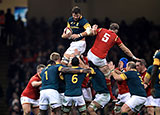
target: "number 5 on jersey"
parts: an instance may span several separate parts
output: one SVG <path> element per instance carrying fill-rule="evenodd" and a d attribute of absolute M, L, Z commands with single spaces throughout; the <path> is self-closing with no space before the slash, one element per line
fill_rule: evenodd
<path fill-rule="evenodd" d="M 110 35 L 107 33 L 105 33 L 102 39 L 103 42 L 107 42 L 109 39 Z"/>

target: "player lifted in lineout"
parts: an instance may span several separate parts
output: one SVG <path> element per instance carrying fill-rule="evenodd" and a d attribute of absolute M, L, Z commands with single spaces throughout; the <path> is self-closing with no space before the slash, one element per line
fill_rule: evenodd
<path fill-rule="evenodd" d="M 85 52 L 86 46 L 86 44 L 85 37 L 80 34 L 81 33 L 85 31 L 87 34 L 88 36 L 90 33 L 89 34 L 91 27 L 88 21 L 83 17 L 81 13 L 81 10 L 78 6 L 74 6 L 72 9 L 71 14 L 73 15 L 68 19 L 67 23 L 67 27 L 64 30 L 63 35 L 62 33 L 62 38 L 67 39 L 71 39 L 73 40 L 72 41 L 69 48 L 68 48 L 64 54 L 64 58 L 63 56 L 62 61 L 66 64 L 68 64 L 71 59 L 75 56 L 74 53 L 76 51 L 77 51 L 81 54 Z M 73 34 L 78 34 L 78 37 L 76 39 L 72 39 L 72 33 Z"/>

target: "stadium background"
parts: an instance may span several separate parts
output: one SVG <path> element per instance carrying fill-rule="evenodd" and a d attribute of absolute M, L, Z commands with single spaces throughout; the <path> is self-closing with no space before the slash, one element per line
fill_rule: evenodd
<path fill-rule="evenodd" d="M 70 15 L 71 8 L 75 5 L 81 6 L 83 16 L 85 16 L 91 24 L 97 24 L 101 27 L 108 27 L 110 22 L 118 22 L 120 25 L 120 31 L 118 34 L 121 38 L 124 43 L 129 47 L 137 57 L 146 59 L 149 66 L 152 62 L 152 56 L 155 50 L 159 48 L 160 44 L 159 37 L 160 39 L 160 16 L 158 12 L 160 9 L 160 0 L 113 0 L 115 1 L 110 0 L 0 0 L 0 10 L 4 10 L 6 14 L 7 8 L 11 8 L 13 15 L 15 7 L 28 7 L 27 20 L 28 18 L 27 26 L 23 26 L 18 23 L 14 25 L 11 38 L 13 43 L 7 44 L 7 37 L 1 37 L 0 42 L 0 84 L 1 88 L 0 93 L 1 94 L 0 101 L 0 113 L 3 115 L 7 115 L 13 111 L 20 111 L 21 114 L 19 102 L 16 101 L 18 100 L 21 92 L 27 84 L 28 80 L 35 72 L 35 66 L 39 63 L 43 63 L 45 64 L 47 60 L 50 53 L 54 51 L 57 51 L 63 54 L 65 50 L 69 45 L 70 41 L 66 40 L 62 40 L 60 37 L 63 30 L 66 25 L 66 21 Z M 116 47 L 114 47 L 107 58 L 109 60 L 113 60 L 116 64 L 118 61 L 118 59 L 125 55 Z M 94 37 L 88 37 L 87 40 L 88 45 L 86 49 L 90 48 L 94 40 L 90 44 L 91 39 L 94 39 Z"/>

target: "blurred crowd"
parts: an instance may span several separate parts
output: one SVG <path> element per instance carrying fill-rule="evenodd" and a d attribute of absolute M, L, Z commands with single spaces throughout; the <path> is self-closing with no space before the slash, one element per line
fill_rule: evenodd
<path fill-rule="evenodd" d="M 22 114 L 19 98 L 23 90 L 26 86 L 29 80 L 36 72 L 36 66 L 41 63 L 45 65 L 48 59 L 49 59 L 49 55 L 54 51 L 59 52 L 62 56 L 66 49 L 68 48 L 71 41 L 62 39 L 61 36 L 63 30 L 66 26 L 66 21 L 63 17 L 59 17 L 53 20 L 53 23 L 49 26 L 43 17 L 39 21 L 35 18 L 29 19 L 27 21 L 27 25 L 25 26 L 19 15 L 18 21 L 14 19 L 14 16 L 9 8 L 5 14 L 1 9 L 0 14 L 0 41 L 4 44 L 9 47 L 10 52 L 9 57 L 8 83 L 7 96 L 6 100 L 9 107 L 10 114 Z M 160 37 L 160 26 L 153 23 L 153 22 L 149 21 L 144 17 L 136 18 L 131 24 L 127 24 L 124 19 L 119 23 L 120 27 L 118 34 L 121 39 L 126 46 L 134 53 L 136 57 L 140 58 L 144 58 L 147 62 L 148 65 L 152 64 L 152 57 L 155 51 L 159 48 L 160 44 L 158 41 Z M 107 58 L 108 61 L 112 61 L 117 65 L 120 58 L 126 56 L 119 48 L 113 47 L 111 52 L 109 52 L 109 56 Z M 89 20 L 91 25 L 96 24 L 101 27 L 109 28 L 110 22 L 114 22 L 107 17 L 101 23 L 98 19 Z M 94 42 L 94 37 L 87 37 L 86 41 L 87 41 L 87 52 Z"/>

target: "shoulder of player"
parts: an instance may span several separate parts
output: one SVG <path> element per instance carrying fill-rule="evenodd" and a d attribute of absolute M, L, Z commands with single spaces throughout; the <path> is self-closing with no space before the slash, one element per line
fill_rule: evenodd
<path fill-rule="evenodd" d="M 147 72 L 150 73 L 151 73 L 153 66 L 154 65 L 150 65 L 147 69 Z"/>
<path fill-rule="evenodd" d="M 131 70 L 131 71 L 124 72 L 127 77 L 133 76 L 137 76 L 135 75 L 140 76 L 140 73 L 139 72 L 135 70 Z"/>
<path fill-rule="evenodd" d="M 79 24 L 83 24 L 81 25 L 88 23 L 89 23 L 86 18 L 82 16 L 82 18 L 80 18 L 79 23 Z"/>
<path fill-rule="evenodd" d="M 160 59 L 160 51 L 156 54 L 155 58 L 156 58 Z"/>
<path fill-rule="evenodd" d="M 73 17 L 72 16 L 68 18 L 68 22 L 73 21 Z"/>
<path fill-rule="evenodd" d="M 35 75 L 31 77 L 30 81 L 33 81 L 40 80 L 39 74 L 37 72 Z"/>
<path fill-rule="evenodd" d="M 136 72 L 134 71 L 127 71 L 121 74 L 125 74 L 126 76 L 130 76 L 132 74 Z"/>

